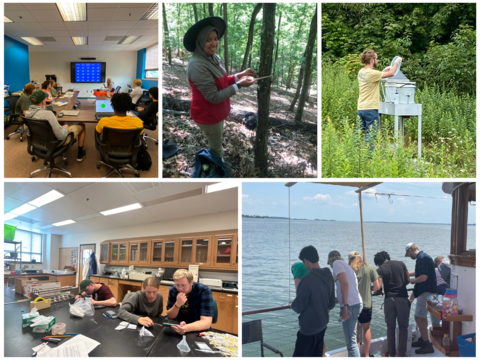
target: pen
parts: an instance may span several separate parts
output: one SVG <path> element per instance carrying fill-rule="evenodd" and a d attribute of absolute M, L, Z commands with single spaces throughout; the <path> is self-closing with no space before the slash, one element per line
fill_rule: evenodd
<path fill-rule="evenodd" d="M 102 313 L 102 314 L 106 319 L 110 319 L 109 318 L 106 314 Z"/>
<path fill-rule="evenodd" d="M 62 335 L 81 335 L 81 333 L 65 333 Z"/>
<path fill-rule="evenodd" d="M 45 337 L 50 338 L 65 337 L 72 337 L 69 335 L 49 335 L 51 336 L 47 336 Z"/>

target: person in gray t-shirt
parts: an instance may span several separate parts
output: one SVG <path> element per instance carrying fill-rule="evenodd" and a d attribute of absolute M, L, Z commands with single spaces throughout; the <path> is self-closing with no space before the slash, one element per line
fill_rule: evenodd
<path fill-rule="evenodd" d="M 151 276 L 143 281 L 143 289 L 134 293 L 123 302 L 118 312 L 118 317 L 121 319 L 129 322 L 135 324 L 143 325 L 149 327 L 155 325 L 151 317 L 161 316 L 163 309 L 163 297 L 159 292 L 158 294 L 160 284 L 154 276 Z"/>

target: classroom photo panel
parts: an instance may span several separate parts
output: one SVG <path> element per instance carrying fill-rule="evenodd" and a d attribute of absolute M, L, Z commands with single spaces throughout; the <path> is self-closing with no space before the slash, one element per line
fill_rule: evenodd
<path fill-rule="evenodd" d="M 80 3 L 28 3 L 3 3 L 4 11 L 4 177 L 9 178 L 35 178 L 50 177 L 61 178 L 142 177 L 159 178 L 158 159 L 158 51 L 159 3 L 111 3 L 94 2 Z"/>
<path fill-rule="evenodd" d="M 211 182 L 30 182 L 4 182 L 4 357 L 174 357 L 195 356 L 214 357 L 238 357 L 239 255 L 240 245 L 238 219 L 239 184 Z"/>

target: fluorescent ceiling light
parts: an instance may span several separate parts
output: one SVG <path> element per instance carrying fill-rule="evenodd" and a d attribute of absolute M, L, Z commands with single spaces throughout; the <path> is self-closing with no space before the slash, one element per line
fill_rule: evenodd
<path fill-rule="evenodd" d="M 18 215 L 22 215 L 26 213 L 35 209 L 36 209 L 36 207 L 29 204 L 25 204 L 11 211 L 11 213 Z"/>
<path fill-rule="evenodd" d="M 8 214 L 4 214 L 4 221 L 7 221 L 14 218 L 18 216 L 18 215 L 10 213 L 6 213 Z"/>
<path fill-rule="evenodd" d="M 126 36 L 121 40 L 117 43 L 120 44 L 131 44 L 137 40 L 141 37 L 141 35 L 139 36 Z"/>
<path fill-rule="evenodd" d="M 206 188 L 206 193 L 211 193 L 213 192 L 220 191 L 232 188 L 238 187 L 238 185 L 234 183 L 233 183 L 221 182 L 223 183 L 219 183 L 211 185 L 207 185 Z"/>
<path fill-rule="evenodd" d="M 64 195 L 59 192 L 55 190 L 53 190 L 27 203 L 36 207 L 40 207 L 56 200 L 64 196 Z"/>
<path fill-rule="evenodd" d="M 43 42 L 34 37 L 22 37 L 20 38 L 33 45 L 46 45 Z"/>
<path fill-rule="evenodd" d="M 52 224 L 53 226 L 57 226 L 57 227 L 71 224 L 76 223 L 74 220 L 67 220 L 65 221 L 64 221 Z"/>
<path fill-rule="evenodd" d="M 8 18 L 9 17 L 4 16 L 4 23 L 5 23 L 14 22 Z"/>
<path fill-rule="evenodd" d="M 158 3 L 153 4 L 151 7 L 140 19 L 141 20 L 158 20 L 159 18 L 159 14 Z"/>
<path fill-rule="evenodd" d="M 72 21 L 87 21 L 87 14 L 86 3 L 70 3 L 66 2 L 64 3 L 58 3 L 56 4 L 63 19 L 63 20 L 67 22 Z"/>
<path fill-rule="evenodd" d="M 140 203 L 137 203 L 133 204 L 117 208 L 101 212 L 100 213 L 105 216 L 109 216 L 110 215 L 128 211 L 139 209 L 142 207 Z"/>
<path fill-rule="evenodd" d="M 79 37 L 72 37 L 72 39 L 75 45 L 88 45 L 88 37 L 86 36 L 81 36 Z"/>

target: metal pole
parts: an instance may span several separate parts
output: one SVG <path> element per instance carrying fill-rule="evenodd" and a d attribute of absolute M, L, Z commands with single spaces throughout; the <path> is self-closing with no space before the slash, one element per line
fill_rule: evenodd
<path fill-rule="evenodd" d="M 289 220 L 289 252 L 288 257 L 289 255 L 288 270 L 287 276 L 289 287 L 289 303 L 291 303 L 290 286 L 291 281 L 290 280 L 289 275 L 290 277 L 290 268 L 291 264 L 290 257 L 290 239 L 291 235 L 290 224 L 291 219 L 290 216 L 290 187 L 288 187 L 288 202 Z"/>
<path fill-rule="evenodd" d="M 361 227 L 362 243 L 363 259 L 364 263 L 366 261 L 365 248 L 364 232 L 363 223 L 363 219 L 362 200 L 362 192 L 359 192 L 359 203 L 360 213 Z"/>

